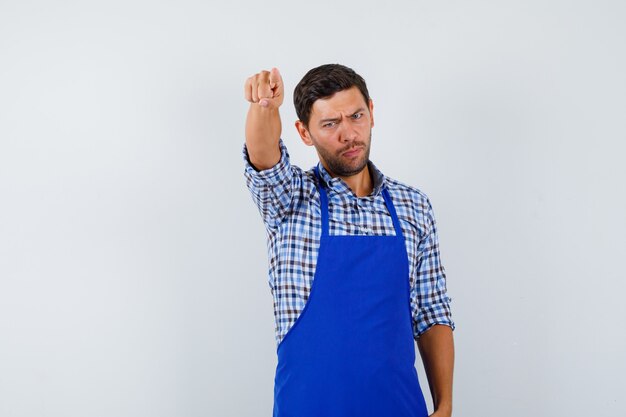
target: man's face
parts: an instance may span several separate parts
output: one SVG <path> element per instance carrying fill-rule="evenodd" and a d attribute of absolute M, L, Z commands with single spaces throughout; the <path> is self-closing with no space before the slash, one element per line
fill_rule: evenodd
<path fill-rule="evenodd" d="M 332 97 L 316 100 L 312 107 L 308 128 L 300 121 L 296 122 L 296 127 L 304 143 L 310 146 L 315 146 L 317 152 L 322 163 L 331 175 L 345 177 L 357 174 L 364 169 L 369 159 L 371 139 L 371 129 L 374 125 L 373 116 L 373 102 L 366 103 L 363 96 L 357 87 L 352 88 L 335 93 Z"/>

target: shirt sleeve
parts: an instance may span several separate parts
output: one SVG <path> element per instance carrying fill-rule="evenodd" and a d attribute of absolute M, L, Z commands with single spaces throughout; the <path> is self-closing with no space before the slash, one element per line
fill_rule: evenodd
<path fill-rule="evenodd" d="M 278 226 L 290 209 L 292 198 L 292 182 L 293 174 L 287 149 L 281 138 L 279 144 L 281 155 L 279 162 L 274 166 L 268 169 L 262 170 L 258 170 L 250 163 L 248 151 L 244 143 L 243 152 L 245 167 L 244 175 L 246 179 L 246 184 L 267 228 L 274 228 Z"/>
<path fill-rule="evenodd" d="M 451 300 L 447 293 L 445 269 L 441 263 L 437 230 L 431 203 L 427 200 L 427 211 L 424 216 L 424 220 L 427 226 L 427 232 L 418 244 L 418 260 L 414 275 L 413 284 L 411 290 L 411 305 L 414 319 L 414 335 L 416 339 L 432 326 L 438 324 L 447 325 L 454 330 L 455 325 L 452 319 L 450 304 Z"/>

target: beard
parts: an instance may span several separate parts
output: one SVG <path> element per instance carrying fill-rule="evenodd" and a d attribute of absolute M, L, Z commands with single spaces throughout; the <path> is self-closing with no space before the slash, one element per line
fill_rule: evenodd
<path fill-rule="evenodd" d="M 330 173 L 337 176 L 346 177 L 355 175 L 362 171 L 368 163 L 369 159 L 371 139 L 371 130 L 368 143 L 360 141 L 355 141 L 333 154 L 320 146 L 316 146 L 316 149 L 320 158 L 327 166 Z M 361 154 L 356 158 L 352 159 L 348 159 L 342 156 L 343 153 L 356 148 L 361 148 L 362 150 Z M 318 143 L 317 142 L 314 137 L 314 143 Z"/>

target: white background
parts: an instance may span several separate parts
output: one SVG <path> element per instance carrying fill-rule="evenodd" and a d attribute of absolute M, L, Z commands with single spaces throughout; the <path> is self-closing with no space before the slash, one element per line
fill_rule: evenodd
<path fill-rule="evenodd" d="M 0 417 L 270 416 L 276 356 L 272 304 L 268 283 L 264 228 L 244 184 L 242 150 L 246 105 L 242 84 L 251 73 L 277 66 L 283 75 L 288 93 L 282 111 L 285 141 L 295 164 L 307 169 L 317 160 L 314 150 L 301 144 L 293 127 L 292 88 L 310 67 L 335 61 L 352 67 L 366 78 L 376 107 L 371 159 L 388 175 L 423 189 L 433 201 L 456 324 L 455 416 L 626 416 L 624 394 L 626 354 L 623 259 L 626 253 L 625 143 L 626 139 L 626 7 L 623 1 L 314 1 L 231 2 L 187 1 L 1 1 L 0 6 Z"/>

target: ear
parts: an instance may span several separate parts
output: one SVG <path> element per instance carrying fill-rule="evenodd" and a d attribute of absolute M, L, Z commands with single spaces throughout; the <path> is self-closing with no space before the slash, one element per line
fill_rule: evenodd
<path fill-rule="evenodd" d="M 308 146 L 313 146 L 313 143 L 310 136 L 309 132 L 307 128 L 303 122 L 299 120 L 295 121 L 295 126 L 304 144 Z"/>
<path fill-rule="evenodd" d="M 374 121 L 373 110 L 374 108 L 373 101 L 370 97 L 369 104 L 369 110 L 370 114 L 371 126 L 372 128 L 374 125 Z"/>

